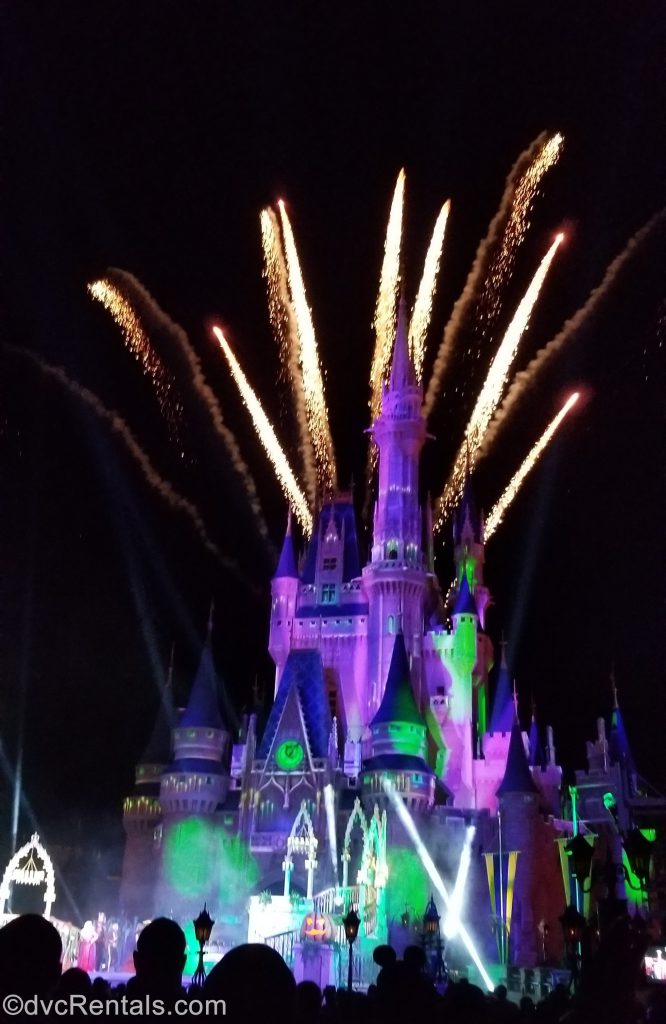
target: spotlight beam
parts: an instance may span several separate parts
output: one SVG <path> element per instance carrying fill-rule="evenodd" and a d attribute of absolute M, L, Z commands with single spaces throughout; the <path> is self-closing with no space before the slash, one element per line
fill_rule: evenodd
<path fill-rule="evenodd" d="M 448 910 L 451 904 L 451 898 L 437 869 L 429 853 L 419 835 L 414 822 L 403 802 L 398 795 L 392 782 L 388 779 L 383 779 L 383 787 L 405 830 L 412 841 L 418 854 L 429 877 Z M 464 925 L 460 922 L 458 928 L 458 933 L 469 954 L 477 968 L 489 992 L 494 991 L 494 985 L 482 962 L 471 938 Z"/>
<path fill-rule="evenodd" d="M 475 826 L 467 826 L 464 843 L 461 854 L 458 870 L 449 908 L 444 924 L 444 934 L 447 939 L 452 939 L 457 935 L 460 925 L 463 895 L 471 862 L 471 846 L 476 830 Z"/>

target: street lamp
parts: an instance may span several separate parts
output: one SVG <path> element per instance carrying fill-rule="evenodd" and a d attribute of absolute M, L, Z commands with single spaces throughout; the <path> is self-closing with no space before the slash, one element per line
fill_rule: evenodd
<path fill-rule="evenodd" d="M 206 903 L 199 916 L 193 921 L 195 936 L 199 944 L 199 960 L 197 968 L 192 978 L 192 985 L 203 986 L 206 976 L 204 966 L 204 946 L 209 940 L 215 922 L 207 912 Z"/>
<path fill-rule="evenodd" d="M 563 930 L 567 958 L 571 971 L 571 981 L 575 988 L 578 976 L 579 958 L 579 949 L 586 925 L 586 921 L 583 915 L 573 906 L 569 905 L 559 919 Z"/>
<path fill-rule="evenodd" d="M 431 966 L 434 981 L 439 982 L 443 980 L 445 974 L 442 953 L 442 945 L 440 925 L 440 917 L 432 893 L 423 917 L 423 930 L 424 948 L 434 948 L 435 952 L 434 962 Z"/>
<path fill-rule="evenodd" d="M 349 945 L 348 984 L 348 991 L 352 992 L 352 948 L 358 934 L 360 923 L 360 919 L 353 906 L 342 921 L 347 941 Z"/>
<path fill-rule="evenodd" d="M 581 833 L 578 833 L 566 844 L 565 849 L 567 855 L 571 858 L 573 874 L 582 891 L 586 893 L 590 891 L 590 887 L 585 888 L 585 883 L 589 876 L 592 860 L 594 853 L 594 848 L 584 837 Z"/>

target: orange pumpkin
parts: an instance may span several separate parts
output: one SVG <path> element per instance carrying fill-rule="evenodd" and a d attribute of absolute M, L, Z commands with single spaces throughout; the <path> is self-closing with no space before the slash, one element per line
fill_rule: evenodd
<path fill-rule="evenodd" d="M 302 941 L 327 942 L 333 941 L 334 935 L 334 926 L 330 917 L 313 912 L 309 912 L 304 918 L 300 930 L 300 937 Z"/>

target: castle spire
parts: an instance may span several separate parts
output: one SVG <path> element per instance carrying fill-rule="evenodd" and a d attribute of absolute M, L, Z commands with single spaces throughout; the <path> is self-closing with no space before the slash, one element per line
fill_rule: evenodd
<path fill-rule="evenodd" d="M 537 794 L 538 790 L 531 773 L 524 747 L 520 724 L 516 718 L 512 726 L 506 765 L 504 776 L 496 792 L 498 798 L 507 794 Z"/>
<path fill-rule="evenodd" d="M 211 601 L 207 629 L 207 633 L 197 672 L 192 687 L 188 703 L 179 723 L 180 727 L 203 727 L 220 730 L 224 729 L 218 703 L 217 683 L 213 659 L 212 640 L 214 602 Z"/>
<path fill-rule="evenodd" d="M 403 290 L 400 295 L 398 310 L 397 323 L 390 378 L 390 390 L 395 391 L 407 387 L 414 387 L 416 383 L 416 377 L 409 351 L 406 305 Z"/>
<path fill-rule="evenodd" d="M 507 661 L 506 652 L 507 644 L 503 637 L 501 643 L 501 659 L 495 686 L 495 692 L 490 720 L 489 731 L 493 733 L 510 732 L 515 716 L 515 710 L 513 705 L 511 681 Z"/>
<path fill-rule="evenodd" d="M 417 706 L 411 681 L 408 655 L 406 649 L 404 635 L 401 628 L 396 635 L 386 685 L 381 703 L 371 723 L 371 728 L 379 724 L 402 723 L 425 726 L 423 717 Z"/>
<path fill-rule="evenodd" d="M 286 531 L 277 567 L 274 574 L 274 579 L 287 578 L 297 578 L 298 574 L 293 544 L 292 529 L 292 511 L 290 505 L 288 511 Z"/>

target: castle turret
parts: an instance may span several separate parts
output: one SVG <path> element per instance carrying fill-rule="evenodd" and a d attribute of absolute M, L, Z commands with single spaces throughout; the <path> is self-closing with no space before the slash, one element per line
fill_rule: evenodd
<path fill-rule="evenodd" d="M 269 651 L 276 665 L 276 673 L 275 692 L 277 692 L 282 671 L 291 646 L 291 640 L 299 586 L 298 573 L 292 538 L 292 517 L 290 508 L 288 514 L 287 527 L 277 567 L 271 582 L 271 611 L 269 641 Z"/>
<path fill-rule="evenodd" d="M 423 519 L 419 501 L 419 458 L 426 436 L 426 426 L 422 411 L 422 388 L 418 385 L 409 352 L 405 303 L 401 298 L 389 383 L 383 393 L 381 413 L 371 429 L 379 454 L 377 503 L 375 508 L 371 562 L 363 571 L 364 586 L 369 599 L 369 623 L 368 636 L 371 691 L 367 711 L 368 720 L 380 705 L 398 626 L 402 628 L 408 653 L 420 662 L 423 631 L 423 600 L 427 569 L 423 548 Z M 421 703 L 421 672 L 419 664 L 415 673 L 417 703 Z"/>
<path fill-rule="evenodd" d="M 537 837 L 539 814 L 539 791 L 531 773 L 519 721 L 516 716 L 513 724 L 504 776 L 497 790 L 499 809 L 502 848 L 505 854 L 518 852 L 513 898 L 513 918 L 511 928 L 513 962 L 527 966 L 536 963 L 537 951 L 537 924 L 533 912 L 535 892 Z"/>
<path fill-rule="evenodd" d="M 187 706 L 173 733 L 174 758 L 171 764 L 162 777 L 160 799 L 164 815 L 212 814 L 226 795 L 229 779 L 224 760 L 227 753 L 229 738 L 219 711 L 217 685 L 212 652 L 212 608 L 205 643 Z"/>
<path fill-rule="evenodd" d="M 426 723 L 417 705 L 411 680 L 409 662 L 403 634 L 399 632 L 395 637 L 388 675 L 381 703 L 370 725 L 370 756 L 364 761 L 362 778 L 364 790 L 374 797 L 384 798 L 383 780 L 390 778 L 399 793 L 416 809 L 425 810 L 434 804 L 435 782 L 434 775 L 426 762 Z"/>
<path fill-rule="evenodd" d="M 456 582 L 459 588 L 464 574 L 467 578 L 469 588 L 474 597 L 481 625 L 485 629 L 485 614 L 491 597 L 484 583 L 483 573 L 485 557 L 485 546 L 483 516 L 478 510 L 472 484 L 471 474 L 467 463 L 461 500 L 453 519 L 454 558 L 456 573 Z"/>

